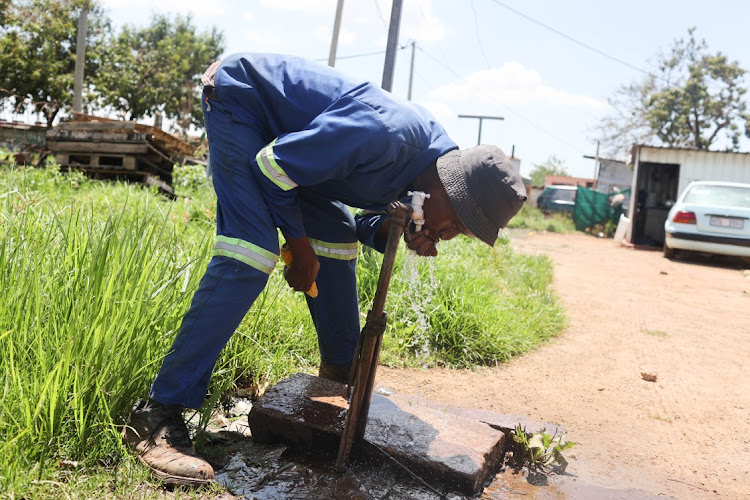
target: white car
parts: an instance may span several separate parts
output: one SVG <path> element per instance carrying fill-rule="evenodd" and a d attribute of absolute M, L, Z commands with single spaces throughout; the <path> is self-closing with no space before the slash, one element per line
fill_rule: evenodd
<path fill-rule="evenodd" d="M 677 250 L 685 250 L 715 254 L 750 257 L 750 184 L 712 181 L 695 181 L 690 183 L 670 210 L 665 225 L 665 240 L 663 249 L 665 257 L 672 258 Z"/>

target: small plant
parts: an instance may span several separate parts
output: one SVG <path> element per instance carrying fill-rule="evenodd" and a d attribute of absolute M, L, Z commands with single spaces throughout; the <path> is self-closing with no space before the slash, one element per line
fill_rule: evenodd
<path fill-rule="evenodd" d="M 206 167 L 201 165 L 186 165 L 179 167 L 175 167 L 173 171 L 173 185 L 177 188 L 188 190 L 194 190 L 206 185 L 207 181 Z"/>
<path fill-rule="evenodd" d="M 605 223 L 604 227 L 604 231 L 605 237 L 609 238 L 613 238 L 615 234 L 617 227 L 617 223 L 611 220 L 609 220 Z"/>
<path fill-rule="evenodd" d="M 543 429 L 539 432 L 533 433 L 527 433 L 524 427 L 518 424 L 513 432 L 513 439 L 517 446 L 517 450 L 520 456 L 519 459 L 532 470 L 540 470 L 544 472 L 550 466 L 554 463 L 558 466 L 560 473 L 564 472 L 568 464 L 567 460 L 563 457 L 562 452 L 571 448 L 578 443 L 564 440 L 565 435 L 555 432 L 552 436 Z"/>
<path fill-rule="evenodd" d="M 652 330 L 644 328 L 642 331 L 647 334 L 649 335 L 663 337 L 669 336 L 669 333 L 665 331 L 661 330 Z"/>

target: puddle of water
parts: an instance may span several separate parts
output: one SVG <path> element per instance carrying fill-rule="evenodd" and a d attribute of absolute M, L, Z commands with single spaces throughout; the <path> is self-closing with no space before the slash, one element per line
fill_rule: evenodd
<path fill-rule="evenodd" d="M 316 454 L 312 452 L 290 449 L 282 445 L 265 445 L 255 444 L 248 438 L 240 451 L 236 451 L 229 459 L 226 465 L 217 470 L 216 481 L 225 487 L 233 494 L 259 500 L 296 499 L 346 500 L 350 499 L 403 500 L 433 500 L 441 497 L 410 483 L 410 479 L 391 465 L 362 456 L 353 456 L 349 466 L 344 473 L 335 472 L 334 466 L 336 457 L 331 454 Z M 450 500 L 458 500 L 464 497 L 449 495 Z"/>

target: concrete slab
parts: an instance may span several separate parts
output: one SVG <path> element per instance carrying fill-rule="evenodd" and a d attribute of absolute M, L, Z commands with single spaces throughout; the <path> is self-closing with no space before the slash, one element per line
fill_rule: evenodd
<path fill-rule="evenodd" d="M 386 397 L 374 393 L 371 404 L 365 440 L 379 447 L 426 480 L 468 495 L 475 495 L 500 467 L 505 443 L 505 433 L 491 425 L 444 408 L 431 407 L 421 399 L 397 396 Z M 347 405 L 345 385 L 299 373 L 273 386 L 253 406 L 248 417 L 253 439 L 261 443 L 279 442 L 321 450 L 327 450 L 335 456 L 345 423 Z"/>
<path fill-rule="evenodd" d="M 467 419 L 482 422 L 504 432 L 507 436 L 519 423 L 529 434 L 545 431 L 552 435 L 567 432 L 563 426 L 533 420 L 521 415 L 509 414 L 499 414 L 491 411 L 469 408 L 458 408 L 443 403 L 431 401 L 422 396 L 397 393 L 390 388 L 376 388 L 375 393 L 385 395 L 391 399 L 402 401 L 407 403 L 424 405 L 442 412 L 446 412 L 463 417 Z"/>

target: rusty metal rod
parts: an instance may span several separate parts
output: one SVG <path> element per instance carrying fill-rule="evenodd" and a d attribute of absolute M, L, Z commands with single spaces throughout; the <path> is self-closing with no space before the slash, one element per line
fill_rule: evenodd
<path fill-rule="evenodd" d="M 364 436 L 381 345 L 387 317 L 384 311 L 385 303 L 399 243 L 412 210 L 410 206 L 400 202 L 392 202 L 387 209 L 391 217 L 391 223 L 372 308 L 369 312 L 365 325 L 360 335 L 350 378 L 354 380 L 346 422 L 342 435 L 336 465 L 337 470 L 343 470 L 347 463 L 354 442 Z"/>
<path fill-rule="evenodd" d="M 377 369 L 380 351 L 381 349 L 383 336 L 382 334 L 375 337 L 371 355 L 370 370 L 366 379 L 362 397 L 361 409 L 359 413 L 359 417 L 356 423 L 356 431 L 354 437 L 355 442 L 363 439 L 365 433 L 371 400 Z M 384 323 L 386 318 L 384 313 L 383 319 Z"/>

